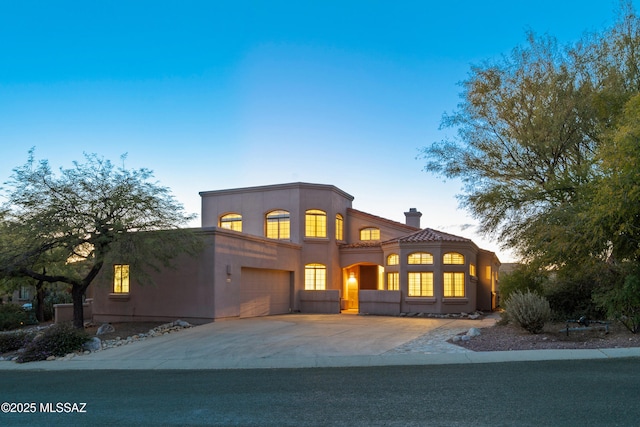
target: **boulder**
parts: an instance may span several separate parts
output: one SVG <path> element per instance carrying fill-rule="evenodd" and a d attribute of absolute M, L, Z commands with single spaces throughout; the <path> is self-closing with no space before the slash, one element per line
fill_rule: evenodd
<path fill-rule="evenodd" d="M 83 344 L 83 349 L 91 352 L 98 351 L 102 349 L 102 341 L 97 337 L 93 337 L 88 341 Z"/>
<path fill-rule="evenodd" d="M 114 326 L 108 323 L 104 323 L 106 324 L 102 324 L 98 329 L 96 333 L 96 335 L 100 335 L 112 332 L 115 332 L 115 330 Z"/>
<path fill-rule="evenodd" d="M 474 327 L 475 328 L 470 328 L 468 332 L 467 333 L 468 336 L 473 337 L 481 335 L 481 333 L 479 329 Z"/>

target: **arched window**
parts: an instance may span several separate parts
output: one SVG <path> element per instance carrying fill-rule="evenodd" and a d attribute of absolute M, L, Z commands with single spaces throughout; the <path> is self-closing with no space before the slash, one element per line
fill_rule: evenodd
<path fill-rule="evenodd" d="M 343 218 L 341 214 L 337 214 L 335 219 L 336 223 L 335 222 L 336 230 L 336 240 L 340 240 L 338 241 L 344 240 L 343 235 L 343 226 L 344 222 Z"/>
<path fill-rule="evenodd" d="M 306 264 L 305 267 L 305 290 L 326 290 L 326 266 L 322 264 Z"/>
<path fill-rule="evenodd" d="M 372 227 L 368 227 L 360 230 L 360 240 L 365 241 L 376 240 L 380 240 L 380 231 L 378 228 Z"/>
<path fill-rule="evenodd" d="M 280 210 L 270 212 L 266 216 L 266 237 L 274 239 L 290 239 L 290 215 L 288 211 Z"/>
<path fill-rule="evenodd" d="M 327 237 L 327 223 L 326 212 L 319 210 L 307 210 L 305 214 L 305 237 L 313 237 L 322 238 Z"/>
<path fill-rule="evenodd" d="M 397 254 L 390 254 L 387 258 L 387 265 L 398 265 L 399 263 L 399 255 Z"/>
<path fill-rule="evenodd" d="M 220 217 L 219 223 L 219 227 L 222 228 L 242 232 L 242 215 L 234 213 L 230 213 L 224 215 Z"/>
<path fill-rule="evenodd" d="M 448 252 L 450 253 L 445 253 L 443 257 L 443 263 L 446 264 L 462 265 L 465 263 L 463 255 L 459 253 L 453 252 Z"/>
<path fill-rule="evenodd" d="M 433 258 L 432 254 L 424 252 L 414 252 L 416 253 L 409 254 L 407 262 L 412 265 L 425 264 L 433 264 Z"/>

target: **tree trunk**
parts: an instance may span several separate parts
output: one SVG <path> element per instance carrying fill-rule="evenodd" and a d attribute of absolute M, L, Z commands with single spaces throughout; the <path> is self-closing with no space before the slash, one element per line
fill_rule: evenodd
<path fill-rule="evenodd" d="M 36 319 L 40 322 L 45 322 L 44 308 L 45 290 L 44 283 L 41 279 L 36 286 Z"/>
<path fill-rule="evenodd" d="M 73 326 L 78 329 L 84 329 L 83 299 L 84 290 L 83 287 L 74 284 L 72 287 L 73 314 Z"/>

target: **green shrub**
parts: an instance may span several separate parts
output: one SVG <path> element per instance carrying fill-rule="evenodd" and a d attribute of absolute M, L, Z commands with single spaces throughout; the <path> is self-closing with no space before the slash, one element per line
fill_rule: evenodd
<path fill-rule="evenodd" d="M 2 304 L 0 307 L 0 330 L 9 330 L 18 328 L 30 322 L 29 314 L 19 306 L 14 304 Z"/>
<path fill-rule="evenodd" d="M 6 333 L 0 333 L 0 353 L 3 353 L 17 350 L 26 346 L 29 341 L 33 338 L 33 335 L 29 333 L 21 331 Z"/>
<path fill-rule="evenodd" d="M 91 338 L 83 329 L 75 329 L 69 324 L 57 324 L 45 330 L 43 334 L 36 336 L 25 348 L 24 352 L 18 356 L 17 362 L 22 363 L 31 361 L 44 360 L 51 356 L 63 356 L 67 354 L 81 349 L 82 345 Z"/>
<path fill-rule="evenodd" d="M 512 293 L 510 297 L 505 304 L 507 314 L 510 320 L 514 321 L 530 333 L 535 334 L 542 332 L 545 324 L 549 319 L 551 312 L 549 303 L 544 297 L 529 291 L 523 293 L 519 290 Z"/>
<path fill-rule="evenodd" d="M 640 332 L 640 277 L 636 274 L 629 274 L 624 278 L 622 283 L 617 284 L 608 289 L 595 293 L 594 300 L 598 306 L 605 310 L 609 318 L 619 320 L 628 330 L 634 334 Z"/>

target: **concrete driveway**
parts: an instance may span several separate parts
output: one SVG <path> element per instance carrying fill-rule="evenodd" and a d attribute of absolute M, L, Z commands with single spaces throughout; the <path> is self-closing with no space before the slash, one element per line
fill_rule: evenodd
<path fill-rule="evenodd" d="M 446 342 L 450 337 L 475 327 L 493 326 L 498 316 L 494 314 L 480 320 L 458 319 L 435 319 L 411 317 L 360 316 L 353 314 L 326 315 L 291 314 L 256 318 L 220 321 L 141 341 L 73 358 L 21 364 L 7 361 L 0 362 L 0 370 L 64 370 L 137 369 L 142 370 L 197 369 L 299 368 L 484 363 L 514 361 L 597 359 L 624 357 L 640 357 L 640 348 L 589 349 L 583 350 L 545 350 L 473 352 Z"/>

